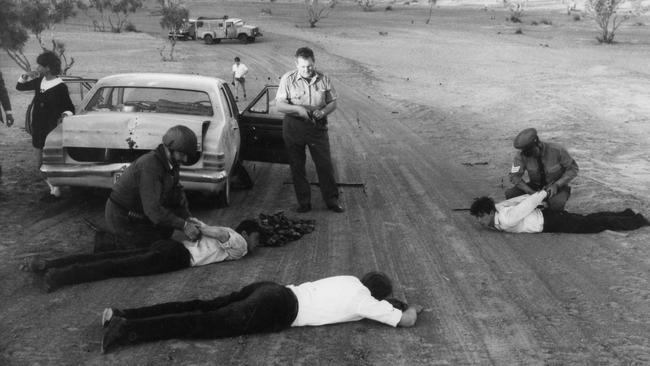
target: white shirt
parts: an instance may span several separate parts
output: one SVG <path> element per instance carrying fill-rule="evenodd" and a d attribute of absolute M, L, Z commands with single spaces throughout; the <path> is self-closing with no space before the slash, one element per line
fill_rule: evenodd
<path fill-rule="evenodd" d="M 232 67 L 232 72 L 234 73 L 234 77 L 237 78 L 241 78 L 245 76 L 247 74 L 248 70 L 247 66 L 240 62 L 238 66 L 235 62 Z"/>
<path fill-rule="evenodd" d="M 240 234 L 229 228 L 225 228 L 230 234 L 228 241 L 222 243 L 215 238 L 203 235 L 198 241 L 183 241 L 184 245 L 191 254 L 191 266 L 198 266 L 230 260 L 236 260 L 244 257 L 247 253 L 247 245 L 245 240 Z"/>
<path fill-rule="evenodd" d="M 41 92 L 43 92 L 56 86 L 59 84 L 63 83 L 63 80 L 58 77 L 51 80 L 47 80 L 46 78 L 43 78 L 40 86 Z"/>
<path fill-rule="evenodd" d="M 494 227 L 499 230 L 514 233 L 537 233 L 542 232 L 544 224 L 544 220 L 542 212 L 537 208 L 547 196 L 547 192 L 543 190 L 533 194 L 515 197 L 499 203 L 495 205 L 497 211 L 494 218 Z"/>
<path fill-rule="evenodd" d="M 380 301 L 371 296 L 369 289 L 363 285 L 357 277 L 351 276 L 335 276 L 312 282 L 307 282 L 297 286 L 291 285 L 286 286 L 293 291 L 298 301 L 298 314 L 291 326 L 314 326 L 360 320 L 364 318 L 371 319 L 395 327 L 399 322 L 402 316 L 402 311 L 396 309 L 386 301 Z"/>

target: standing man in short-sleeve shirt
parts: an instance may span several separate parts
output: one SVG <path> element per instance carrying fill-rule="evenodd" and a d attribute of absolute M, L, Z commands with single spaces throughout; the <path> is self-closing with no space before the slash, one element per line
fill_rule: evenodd
<path fill-rule="evenodd" d="M 315 70 L 315 60 L 313 51 L 307 47 L 297 49 L 295 56 L 296 70 L 289 72 L 282 76 L 276 97 L 278 110 L 285 115 L 283 122 L 283 136 L 289 158 L 293 182 L 298 204 L 296 211 L 300 213 L 311 211 L 311 188 L 306 176 L 305 164 L 306 160 L 305 146 L 308 147 L 316 168 L 322 196 L 328 208 L 333 211 L 339 213 L 344 212 L 344 208 L 339 204 L 339 194 L 331 158 L 329 139 L 327 128 L 327 116 L 337 108 L 337 94 L 329 78 L 320 72 Z"/>
<path fill-rule="evenodd" d="M 249 70 L 247 66 L 241 62 L 240 57 L 235 57 L 234 60 L 235 63 L 232 66 L 232 74 L 233 76 L 232 85 L 235 86 L 235 90 L 236 100 L 239 100 L 239 88 L 241 87 L 243 94 L 244 101 L 246 99 L 245 78 Z"/>

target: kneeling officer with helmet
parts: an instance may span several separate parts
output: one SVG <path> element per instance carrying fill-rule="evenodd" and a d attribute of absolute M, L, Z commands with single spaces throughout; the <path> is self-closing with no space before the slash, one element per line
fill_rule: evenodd
<path fill-rule="evenodd" d="M 535 128 L 529 128 L 520 132 L 514 140 L 513 144 L 516 149 L 521 150 L 516 153 L 509 176 L 513 187 L 505 191 L 505 197 L 508 199 L 526 194 L 532 194 L 543 189 L 548 192 L 547 201 L 548 209 L 555 211 L 563 211 L 572 189 L 567 184 L 577 176 L 579 168 L 577 164 L 564 147 L 558 144 L 540 141 Z M 528 171 L 529 181 L 525 182 L 522 175 Z"/>
<path fill-rule="evenodd" d="M 197 138 L 193 131 L 186 126 L 178 125 L 169 129 L 163 137 L 162 142 L 156 149 L 140 157 L 127 168 L 113 187 L 105 208 L 105 219 L 110 232 L 109 239 L 95 241 L 95 252 L 148 247 L 154 241 L 171 237 L 175 228 L 181 230 L 191 240 L 196 240 L 200 235 L 198 219 L 192 217 L 188 208 L 188 203 L 181 185 L 179 183 L 179 174 L 180 164 L 186 163 L 197 151 Z"/>

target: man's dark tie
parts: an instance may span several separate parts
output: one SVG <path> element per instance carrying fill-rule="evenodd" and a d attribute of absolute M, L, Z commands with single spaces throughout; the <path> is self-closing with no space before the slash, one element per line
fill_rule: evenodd
<path fill-rule="evenodd" d="M 537 162 L 540 175 L 540 180 L 541 186 L 543 189 L 546 185 L 546 177 L 545 168 L 543 163 L 541 153 L 538 157 L 537 155 Z"/>

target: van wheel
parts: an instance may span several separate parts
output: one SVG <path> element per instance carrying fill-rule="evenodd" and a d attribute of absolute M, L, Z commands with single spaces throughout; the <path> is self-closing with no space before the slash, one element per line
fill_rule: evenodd
<path fill-rule="evenodd" d="M 218 207 L 228 207 L 230 203 L 230 178 L 231 177 L 227 176 L 225 182 L 224 188 L 218 193 L 216 202 Z"/>
<path fill-rule="evenodd" d="M 248 42 L 248 36 L 245 34 L 241 34 L 238 36 L 239 42 L 243 44 L 247 44 Z"/>
<path fill-rule="evenodd" d="M 205 34 L 204 39 L 205 44 L 210 44 L 214 43 L 213 37 L 210 35 L 206 35 Z"/>

